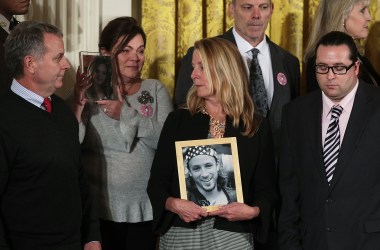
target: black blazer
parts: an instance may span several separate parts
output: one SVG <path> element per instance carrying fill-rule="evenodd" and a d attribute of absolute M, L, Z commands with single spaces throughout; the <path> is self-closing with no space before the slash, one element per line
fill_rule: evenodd
<path fill-rule="evenodd" d="M 252 232 L 257 240 L 261 242 L 266 242 L 273 209 L 277 199 L 277 192 L 275 184 L 274 158 L 274 154 L 269 125 L 265 119 L 258 132 L 252 137 L 243 136 L 239 130 L 233 128 L 229 119 L 227 117 L 226 126 L 225 137 L 236 137 L 239 157 L 239 161 L 244 202 L 251 206 L 260 206 L 260 217 L 247 221 L 242 221 L 232 222 L 217 216 L 215 222 L 215 228 L 229 231 L 240 232 Z M 178 173 L 175 146 L 175 141 L 180 141 L 202 139 L 207 139 L 209 127 L 209 116 L 199 113 L 192 116 L 188 110 L 184 109 L 178 109 L 170 113 L 163 127 L 152 166 L 150 179 L 148 183 L 147 191 L 153 207 L 153 227 L 154 231 L 160 234 L 164 233 L 172 226 L 193 228 L 197 225 L 194 223 L 186 223 L 180 219 L 177 215 L 165 209 L 165 203 L 168 197 L 180 197 Z"/>
<path fill-rule="evenodd" d="M 300 71 L 299 60 L 294 56 L 274 43 L 267 37 L 266 37 L 270 50 L 273 73 L 274 89 L 272 102 L 269 113 L 269 122 L 271 126 L 276 152 L 279 144 L 281 119 L 282 109 L 284 105 L 296 97 L 300 96 Z M 174 98 L 176 106 L 179 106 L 186 103 L 186 96 L 188 91 L 192 85 L 191 72 L 192 74 L 192 56 L 194 47 L 191 47 L 181 61 L 181 65 L 175 87 L 175 93 Z M 236 44 L 236 42 L 231 29 L 219 37 L 230 41 Z M 285 76 L 288 82 L 283 86 L 278 79 L 281 75 L 282 72 Z"/>
<path fill-rule="evenodd" d="M 363 56 L 359 55 L 358 53 L 358 57 L 361 62 L 359 72 L 359 79 L 363 80 L 363 81 L 373 85 L 378 86 L 380 85 L 380 76 L 373 67 L 369 60 Z M 319 86 L 316 78 L 315 67 L 315 61 L 316 59 L 314 55 L 307 63 L 306 66 L 306 78 L 307 92 L 310 92 L 319 89 Z"/>
<path fill-rule="evenodd" d="M 7 68 L 5 61 L 5 49 L 4 45 L 5 41 L 8 36 L 8 34 L 4 29 L 0 27 L 0 97 L 5 91 L 5 90 L 10 88 L 12 81 L 13 77 L 10 74 Z"/>
<path fill-rule="evenodd" d="M 282 135 L 279 171 L 279 183 L 282 202 L 279 219 L 279 246 L 281 250 L 296 249 L 319 250 L 339 249 L 350 250 L 368 250 L 379 249 L 380 243 L 380 139 L 380 89 L 360 81 L 341 147 L 338 161 L 330 187 L 327 183 L 322 154 L 321 118 L 322 110 L 322 100 L 321 91 L 315 91 L 292 102 L 285 106 L 282 125 Z"/>

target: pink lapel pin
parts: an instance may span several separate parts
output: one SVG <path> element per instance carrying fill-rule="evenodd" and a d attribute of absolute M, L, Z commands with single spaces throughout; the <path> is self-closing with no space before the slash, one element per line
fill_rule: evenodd
<path fill-rule="evenodd" d="M 287 83 L 287 79 L 284 73 L 281 72 L 277 74 L 277 79 L 279 83 L 279 84 L 284 85 L 288 84 Z"/>

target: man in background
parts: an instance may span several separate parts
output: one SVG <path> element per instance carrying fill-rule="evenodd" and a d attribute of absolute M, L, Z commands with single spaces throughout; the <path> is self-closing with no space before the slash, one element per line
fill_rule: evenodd
<path fill-rule="evenodd" d="M 379 249 L 380 243 L 380 195 L 380 147 L 378 146 L 380 138 L 380 89 L 363 81 L 358 79 L 360 62 L 356 45 L 352 37 L 342 32 L 334 31 L 323 36 L 316 46 L 316 60 L 315 73 L 321 91 L 315 91 L 292 102 L 285 106 L 283 115 L 279 177 L 282 204 L 279 219 L 279 249 L 284 250 L 322 250 L 353 249 L 368 250 Z"/>
<path fill-rule="evenodd" d="M 10 89 L 5 92 L 0 100 L 0 249 L 21 250 L 100 250 L 98 223 L 97 216 L 94 212 L 88 186 L 84 178 L 80 158 L 80 146 L 78 138 L 78 123 L 71 111 L 54 92 L 63 85 L 63 76 L 70 66 L 64 55 L 63 35 L 59 29 L 49 24 L 27 21 L 19 24 L 8 37 L 5 43 L 5 58 L 10 71 L 14 78 Z"/>
<path fill-rule="evenodd" d="M 272 131 L 275 148 L 277 152 L 279 142 L 282 107 L 300 94 L 300 68 L 298 59 L 271 41 L 265 34 L 269 22 L 273 12 L 274 6 L 271 0 L 232 0 L 229 6 L 229 10 L 234 19 L 234 27 L 218 37 L 231 41 L 236 44 L 243 58 L 247 64 L 247 70 L 250 72 L 253 56 L 252 49 L 257 48 L 259 51 L 257 58 L 262 72 L 265 88 L 267 111 L 265 116 L 269 118 Z M 186 95 L 193 83 L 191 77 L 192 67 L 191 63 L 193 51 L 192 46 L 182 60 L 175 88 L 175 103 L 178 107 L 186 103 Z M 256 106 L 257 97 L 253 96 Z M 253 93 L 253 86 L 249 86 Z"/>
<path fill-rule="evenodd" d="M 10 32 L 19 22 L 14 18 L 14 15 L 23 15 L 27 13 L 30 4 L 30 0 L 0 0 L 0 27 L 1 25 L 0 32 L 0 97 L 4 91 L 9 88 L 12 82 L 12 77 L 6 66 L 4 55 L 4 43 Z"/>

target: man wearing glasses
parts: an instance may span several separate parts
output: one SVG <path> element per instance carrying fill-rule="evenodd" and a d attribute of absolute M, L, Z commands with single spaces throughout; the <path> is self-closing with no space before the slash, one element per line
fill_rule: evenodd
<path fill-rule="evenodd" d="M 345 33 L 333 31 L 322 37 L 316 47 L 316 76 L 321 90 L 302 97 L 285 106 L 282 124 L 281 152 L 279 162 L 279 184 L 282 202 L 279 218 L 279 249 L 306 249 L 310 250 L 351 249 L 371 250 L 379 248 L 380 244 L 380 109 L 380 90 L 358 79 L 360 61 L 357 57 L 358 53 L 353 39 Z"/>

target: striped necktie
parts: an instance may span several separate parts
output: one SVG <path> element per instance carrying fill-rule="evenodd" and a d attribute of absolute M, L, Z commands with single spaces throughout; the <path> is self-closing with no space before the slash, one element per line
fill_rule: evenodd
<path fill-rule="evenodd" d="M 336 164 L 338 160 L 340 145 L 339 117 L 344 109 L 339 105 L 334 105 L 331 110 L 331 117 L 330 122 L 328 127 L 324 144 L 323 157 L 327 180 L 330 185 L 335 169 Z"/>

